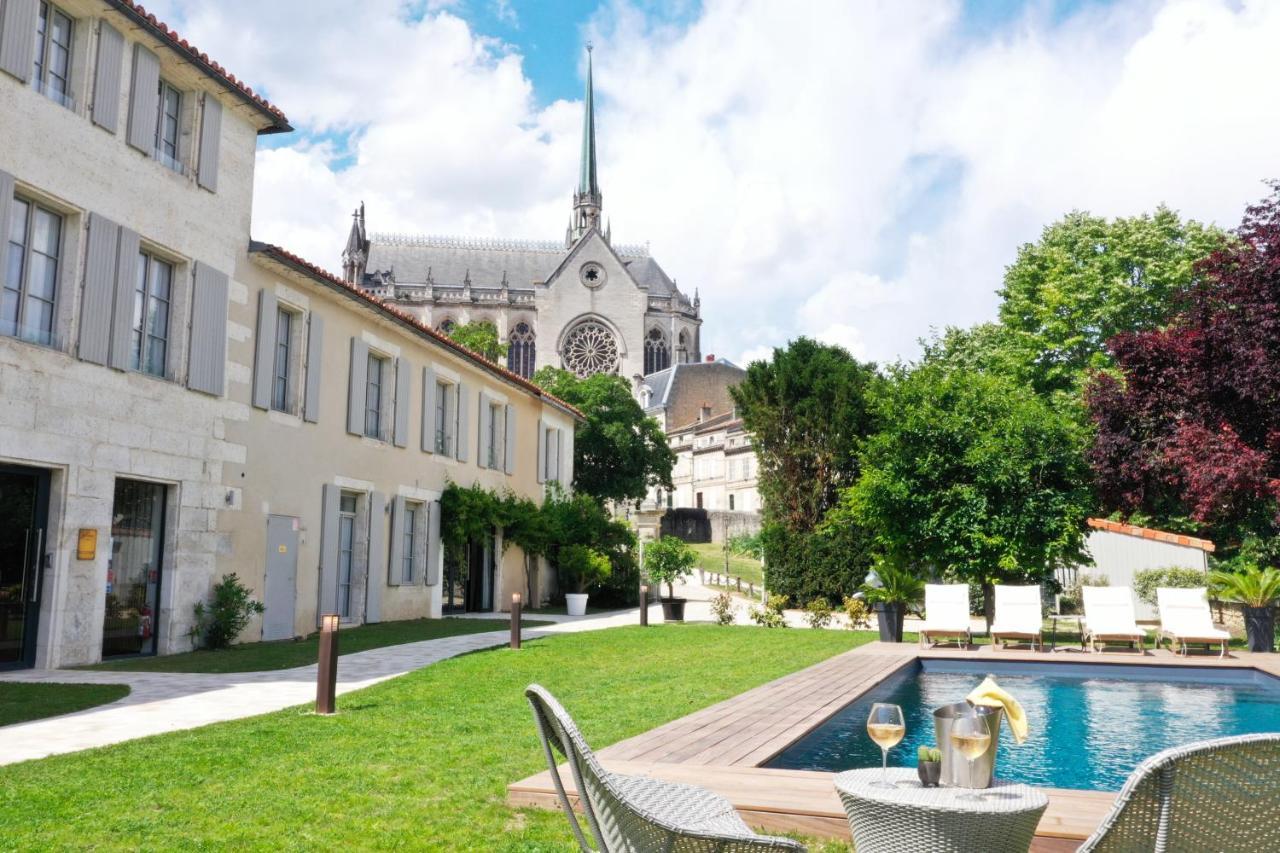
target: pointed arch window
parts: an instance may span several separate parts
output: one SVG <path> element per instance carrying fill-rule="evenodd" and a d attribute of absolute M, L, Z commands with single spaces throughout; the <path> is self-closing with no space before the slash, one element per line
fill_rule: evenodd
<path fill-rule="evenodd" d="M 644 363 L 644 374 L 648 375 L 666 369 L 670 366 L 670 355 L 667 340 L 661 329 L 654 327 L 649 332 L 645 340 Z"/>
<path fill-rule="evenodd" d="M 688 363 L 688 350 L 686 332 L 682 330 L 678 335 L 677 352 L 677 363 Z"/>
<path fill-rule="evenodd" d="M 527 379 L 531 379 L 536 369 L 536 336 L 531 326 L 524 322 L 518 322 L 509 335 L 509 345 L 507 358 L 508 368 L 517 374 Z"/>

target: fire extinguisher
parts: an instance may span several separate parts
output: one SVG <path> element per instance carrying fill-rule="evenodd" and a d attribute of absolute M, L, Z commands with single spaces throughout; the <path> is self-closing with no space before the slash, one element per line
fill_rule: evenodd
<path fill-rule="evenodd" d="M 145 639 L 151 638 L 153 630 L 152 619 L 152 612 L 149 605 L 144 605 L 141 610 L 138 628 L 138 633 L 140 638 Z"/>

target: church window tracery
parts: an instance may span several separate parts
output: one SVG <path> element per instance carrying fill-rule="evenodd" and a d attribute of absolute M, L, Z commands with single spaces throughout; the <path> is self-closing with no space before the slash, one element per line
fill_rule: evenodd
<path fill-rule="evenodd" d="M 655 327 L 650 330 L 645 340 L 644 359 L 644 376 L 666 369 L 670 366 L 670 354 L 666 337 L 660 329 Z"/>
<path fill-rule="evenodd" d="M 562 354 L 565 367 L 581 379 L 599 373 L 616 373 L 619 359 L 619 352 L 616 340 L 610 330 L 600 322 L 593 320 L 586 320 L 574 327 L 566 336 Z"/>
<path fill-rule="evenodd" d="M 527 379 L 531 379 L 536 368 L 536 336 L 531 326 L 524 322 L 518 322 L 509 335 L 509 344 L 507 360 L 509 369 Z"/>

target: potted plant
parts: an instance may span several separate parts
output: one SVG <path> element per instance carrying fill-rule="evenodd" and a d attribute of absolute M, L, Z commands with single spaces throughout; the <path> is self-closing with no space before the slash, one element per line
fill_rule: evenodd
<path fill-rule="evenodd" d="M 941 752 L 939 748 L 920 745 L 918 749 L 917 773 L 923 787 L 938 787 L 941 774 Z"/>
<path fill-rule="evenodd" d="M 1254 652 L 1270 652 L 1274 651 L 1275 603 L 1280 597 L 1280 571 L 1275 568 L 1262 569 L 1256 563 L 1245 565 L 1242 571 L 1216 571 L 1210 576 L 1217 595 L 1227 600 L 1243 604 L 1243 612 L 1249 651 Z"/>
<path fill-rule="evenodd" d="M 862 588 L 861 593 L 867 601 L 871 603 L 877 616 L 880 641 L 897 643 L 902 641 L 904 617 L 908 608 L 919 603 L 923 599 L 924 583 L 909 567 L 884 559 L 877 559 Z"/>
<path fill-rule="evenodd" d="M 585 545 L 570 545 L 560 548 L 558 563 L 560 580 L 567 590 L 565 596 L 567 613 L 571 616 L 585 616 L 588 597 L 588 589 L 609 577 L 612 569 L 611 564 L 607 556 Z"/>
<path fill-rule="evenodd" d="M 674 597 L 674 583 L 691 574 L 697 560 L 697 555 L 685 542 L 676 537 L 668 535 L 646 545 L 644 557 L 644 568 L 650 580 L 661 585 L 666 583 L 668 596 L 661 599 L 665 621 L 683 621 L 686 599 Z"/>

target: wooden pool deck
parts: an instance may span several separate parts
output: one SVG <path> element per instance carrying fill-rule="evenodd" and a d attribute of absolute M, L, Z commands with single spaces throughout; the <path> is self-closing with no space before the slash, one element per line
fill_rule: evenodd
<path fill-rule="evenodd" d="M 1013 650 L 993 651 L 991 647 L 919 649 L 915 644 L 870 643 L 598 751 L 602 763 L 612 771 L 701 785 L 728 797 L 750 825 L 769 831 L 794 831 L 814 836 L 848 840 L 848 825 L 829 772 L 767 769 L 759 766 L 871 688 L 922 658 L 1088 664 L 1101 666 L 1131 664 L 1180 667 L 1254 668 L 1280 677 L 1280 656 L 1235 652 L 1223 661 L 1203 654 L 1180 658 L 1162 650 L 1141 655 L 1128 651 L 1094 654 L 1073 650 L 1053 654 Z M 1033 850 L 1043 852 L 1072 850 L 1093 831 L 1112 806 L 1114 793 L 1048 788 L 1049 805 L 1039 824 Z M 543 772 L 508 786 L 510 805 L 558 808 L 549 772 Z M 561 776 L 573 796 L 571 774 L 563 767 Z"/>

